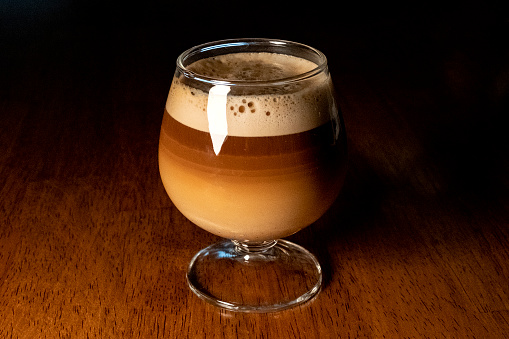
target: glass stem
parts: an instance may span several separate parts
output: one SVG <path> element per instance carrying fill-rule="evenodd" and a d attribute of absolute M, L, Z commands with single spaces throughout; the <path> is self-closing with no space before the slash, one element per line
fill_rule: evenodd
<path fill-rule="evenodd" d="M 232 240 L 233 244 L 235 245 L 235 249 L 237 253 L 242 253 L 246 254 L 251 253 L 260 253 L 264 252 L 268 250 L 277 244 L 277 240 L 263 241 L 242 241 Z"/>

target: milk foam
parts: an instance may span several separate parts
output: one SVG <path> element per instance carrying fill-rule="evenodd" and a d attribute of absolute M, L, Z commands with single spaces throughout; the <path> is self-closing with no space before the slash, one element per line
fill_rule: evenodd
<path fill-rule="evenodd" d="M 261 94 L 228 94 L 225 107 L 210 107 L 210 102 L 224 102 L 220 100 L 210 100 L 209 93 L 190 86 L 179 79 L 174 77 L 165 108 L 172 117 L 183 124 L 200 131 L 209 132 L 209 126 L 210 112 L 223 112 L 226 117 L 228 135 L 249 137 L 260 136 L 272 136 L 299 133 L 318 127 L 330 120 L 330 103 L 331 97 L 330 88 L 330 78 L 326 72 L 322 72 L 305 81 L 305 86 L 297 86 L 287 85 L 285 89 L 279 87 L 277 93 Z M 317 65 L 308 60 L 286 55 L 270 53 L 236 53 L 201 60 L 187 67 L 193 72 L 218 79 L 239 80 L 268 80 L 281 79 L 299 75 L 314 69 Z"/>

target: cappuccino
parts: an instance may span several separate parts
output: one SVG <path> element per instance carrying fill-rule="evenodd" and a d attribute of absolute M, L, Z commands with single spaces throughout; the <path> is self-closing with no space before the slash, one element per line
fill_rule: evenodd
<path fill-rule="evenodd" d="M 287 55 L 271 53 L 234 53 L 200 60 L 186 67 L 190 74 L 183 76 L 177 72 L 171 86 L 162 123 L 159 147 L 159 166 L 164 187 L 175 205 L 189 220 L 208 231 L 224 238 L 255 241 L 276 239 L 290 235 L 316 221 L 333 203 L 343 183 L 346 165 L 346 147 L 328 73 L 310 61 Z M 196 85 L 189 77 L 206 81 L 211 78 L 225 81 L 209 89 Z"/>

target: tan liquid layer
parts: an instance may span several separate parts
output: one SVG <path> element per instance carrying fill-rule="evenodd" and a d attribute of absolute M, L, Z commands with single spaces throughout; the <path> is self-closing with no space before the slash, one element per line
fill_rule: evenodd
<path fill-rule="evenodd" d="M 316 221 L 332 204 L 341 188 L 345 172 L 345 162 L 344 145 L 331 142 L 324 130 L 331 129 L 331 125 L 325 125 L 311 131 L 285 137 L 285 143 L 270 137 L 254 138 L 230 137 L 225 141 L 224 152 L 216 156 L 213 151 L 210 137 L 207 133 L 195 130 L 179 123 L 168 114 L 164 114 L 159 151 L 159 163 L 162 180 L 166 190 L 175 205 L 189 220 L 208 231 L 222 237 L 240 240 L 264 240 L 281 238 L 292 234 Z M 237 152 L 239 144 L 246 145 L 250 151 Z M 270 145 L 285 144 L 286 148 L 275 149 Z"/>

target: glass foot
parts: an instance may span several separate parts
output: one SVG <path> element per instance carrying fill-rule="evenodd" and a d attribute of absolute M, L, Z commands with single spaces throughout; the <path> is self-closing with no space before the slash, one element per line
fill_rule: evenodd
<path fill-rule="evenodd" d="M 226 240 L 210 246 L 197 253 L 190 262 L 187 275 L 188 284 L 194 293 L 204 300 L 216 306 L 239 312 L 275 312 L 295 306 L 308 301 L 320 291 L 322 283 L 322 275 L 321 268 L 317 260 L 312 254 L 302 247 L 286 240 L 279 240 L 260 242 L 242 242 Z"/>

